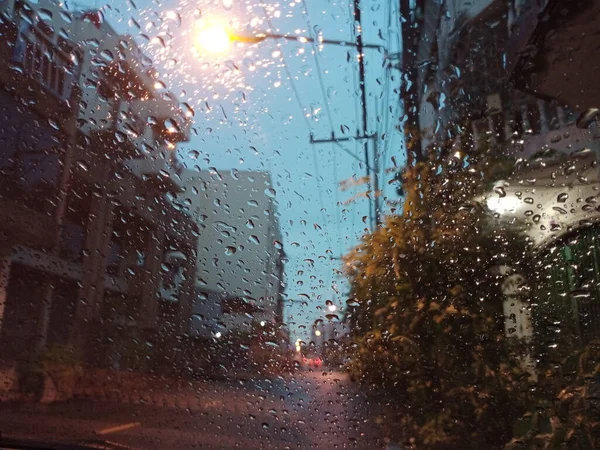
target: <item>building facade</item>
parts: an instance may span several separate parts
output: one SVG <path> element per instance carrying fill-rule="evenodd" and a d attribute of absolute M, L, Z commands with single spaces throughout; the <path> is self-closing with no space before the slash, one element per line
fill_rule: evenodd
<path fill-rule="evenodd" d="M 215 170 L 207 171 L 186 171 L 182 176 L 187 189 L 179 195 L 180 202 L 197 221 L 200 233 L 197 250 L 196 277 L 197 300 L 194 309 L 194 333 L 201 336 L 210 336 L 216 333 L 224 334 L 235 329 L 249 329 L 252 325 L 279 327 L 283 321 L 284 253 L 274 187 L 269 173 L 256 171 L 234 171 L 221 173 Z"/>
<path fill-rule="evenodd" d="M 100 11 L 67 12 L 56 1 L 44 0 L 33 2 L 13 0 L 0 4 L 0 26 L 5 38 L 1 44 L 2 123 L 0 157 L 2 174 L 0 202 L 4 217 L 11 218 L 0 225 L 1 272 L 0 289 L 0 360 L 28 359 L 35 351 L 57 345 L 73 345 L 97 363 L 121 366 L 133 350 L 124 347 L 133 339 L 151 339 L 159 333 L 182 334 L 188 333 L 195 266 L 198 231 L 195 222 L 168 199 L 183 188 L 174 149 L 177 143 L 188 139 L 191 121 L 170 93 L 156 90 L 156 73 L 130 36 L 120 36 L 104 21 Z"/>
<path fill-rule="evenodd" d="M 403 68 L 408 82 L 402 93 L 405 110 L 405 130 L 410 160 L 425 160 L 433 153 L 446 158 L 463 158 L 473 151 L 504 158 L 516 166 L 510 177 L 497 181 L 481 201 L 498 221 L 518 225 L 534 245 L 533 264 L 539 269 L 535 278 L 529 280 L 509 267 L 498 267 L 499 273 L 507 278 L 503 285 L 507 334 L 527 340 L 533 339 L 535 315 L 548 317 L 547 310 L 566 311 L 583 342 L 600 336 L 600 294 L 594 284 L 594 259 L 578 248 L 578 238 L 595 243 L 595 224 L 600 217 L 596 206 L 599 178 L 600 130 L 592 106 L 600 104 L 593 73 L 599 58 L 592 36 L 596 33 L 592 19 L 600 4 L 596 1 L 543 1 L 501 0 L 456 1 L 417 0 L 400 3 L 406 23 L 403 30 L 404 43 Z M 522 298 L 526 283 L 532 283 L 537 300 Z M 546 303 L 549 298 L 554 302 L 552 308 L 531 308 L 533 303 Z M 555 272 L 550 273 L 539 263 L 554 260 Z M 558 279 L 569 272 L 568 282 Z M 549 290 L 555 293 L 549 297 L 543 293 Z"/>

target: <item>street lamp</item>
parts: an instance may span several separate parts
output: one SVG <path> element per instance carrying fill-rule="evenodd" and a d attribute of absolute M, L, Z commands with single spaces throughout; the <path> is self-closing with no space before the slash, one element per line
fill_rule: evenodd
<path fill-rule="evenodd" d="M 221 53 L 227 50 L 230 44 L 231 39 L 225 28 L 217 25 L 211 25 L 213 26 L 201 27 L 198 31 L 196 37 L 196 43 L 205 50 L 206 50 L 212 53 Z"/>
<path fill-rule="evenodd" d="M 319 140 L 314 140 L 311 133 L 311 143 L 319 143 L 330 142 L 337 143 L 342 140 L 362 139 L 365 157 L 364 161 L 368 179 L 370 180 L 372 170 L 373 174 L 372 188 L 376 195 L 370 201 L 370 214 L 372 221 L 378 227 L 380 222 L 379 215 L 378 181 L 379 161 L 376 149 L 373 156 L 373 167 L 369 163 L 369 157 L 368 140 L 376 137 L 375 135 L 367 136 L 368 125 L 367 108 L 367 99 L 365 77 L 365 66 L 363 54 L 364 49 L 376 49 L 383 52 L 387 58 L 386 46 L 380 45 L 363 43 L 361 33 L 356 34 L 356 42 L 323 38 L 320 36 L 316 38 L 294 35 L 288 35 L 261 31 L 251 36 L 240 35 L 224 26 L 214 25 L 206 27 L 204 31 L 200 28 L 196 38 L 198 44 L 209 52 L 216 53 L 225 51 L 231 42 L 258 43 L 268 39 L 283 39 L 303 43 L 312 43 L 333 45 L 356 48 L 358 52 L 359 86 L 361 93 L 362 123 L 362 130 L 357 137 L 338 139 L 332 134 L 331 139 Z M 361 21 L 361 13 L 357 2 L 355 2 L 354 11 L 355 21 L 360 28 Z"/>
<path fill-rule="evenodd" d="M 246 36 L 230 33 L 229 36 L 232 41 L 251 43 L 256 43 L 264 41 L 268 39 L 283 39 L 303 43 L 312 43 L 341 46 L 356 47 L 356 43 L 349 41 L 320 38 L 315 39 L 311 37 L 262 32 L 262 31 L 252 36 Z M 363 48 L 368 48 L 384 50 L 384 46 L 375 44 L 363 44 Z"/>
<path fill-rule="evenodd" d="M 254 43 L 262 42 L 268 39 L 283 39 L 303 43 L 312 43 L 352 47 L 356 47 L 356 43 L 349 41 L 322 38 L 320 37 L 316 39 L 311 37 L 273 33 L 260 31 L 251 36 L 238 34 L 224 26 L 216 24 L 199 27 L 195 39 L 197 44 L 206 50 L 212 53 L 220 53 L 226 51 L 231 42 Z M 385 46 L 374 44 L 363 44 L 362 47 L 365 48 L 384 50 Z"/>

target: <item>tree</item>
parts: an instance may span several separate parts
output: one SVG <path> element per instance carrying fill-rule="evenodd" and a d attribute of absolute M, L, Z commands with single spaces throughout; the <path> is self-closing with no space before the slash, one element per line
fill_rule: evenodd
<path fill-rule="evenodd" d="M 384 225 L 364 239 L 345 259 L 356 307 L 348 314 L 356 346 L 350 366 L 351 375 L 372 390 L 382 389 L 400 404 L 399 417 L 406 438 L 417 442 L 417 449 L 500 448 L 511 438 L 513 422 L 524 412 L 524 393 L 520 391 L 524 376 L 505 338 L 500 281 L 491 269 L 494 265 L 512 258 L 511 264 L 519 264 L 525 253 L 526 242 L 508 229 L 487 226 L 489 219 L 481 205 L 473 201 L 490 183 L 503 176 L 510 165 L 489 147 L 475 149 L 468 136 L 463 136 L 461 150 L 456 149 L 456 140 L 429 150 L 429 160 L 415 163 L 404 170 L 402 180 L 405 202 L 402 215 L 389 217 Z"/>

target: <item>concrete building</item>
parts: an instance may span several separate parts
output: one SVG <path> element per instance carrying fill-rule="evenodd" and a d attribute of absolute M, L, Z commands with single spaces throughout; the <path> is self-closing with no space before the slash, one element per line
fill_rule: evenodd
<path fill-rule="evenodd" d="M 167 194 L 174 194 L 183 188 L 177 174 L 181 171 L 174 154 L 175 143 L 188 139 L 191 119 L 168 92 L 157 91 L 155 72 L 130 37 L 119 35 L 104 21 L 99 11 L 72 13 L 62 10 L 58 1 L 42 0 L 34 2 L 9 0 L 0 4 L 0 26 L 4 39 L 0 45 L 2 98 L 0 209 L 6 219 L 0 226 L 2 265 L 0 284 L 0 358 L 6 360 L 27 358 L 35 351 L 53 345 L 73 344 L 83 350 L 83 354 L 99 363 L 122 364 L 128 351 L 120 345 L 132 340 L 114 338 L 120 336 L 152 339 L 157 333 L 180 334 L 188 333 L 195 267 L 197 230 L 195 222 L 171 203 Z"/>
<path fill-rule="evenodd" d="M 520 295 L 525 283 L 534 283 L 534 295 L 542 295 L 550 281 L 555 293 L 543 298 L 563 303 L 577 328 L 583 341 L 600 336 L 600 292 L 593 282 L 598 277 L 594 268 L 597 261 L 581 252 L 579 264 L 555 255 L 575 254 L 572 240 L 592 233 L 591 241 L 596 249 L 594 225 L 600 218 L 596 203 L 599 184 L 598 159 L 600 152 L 600 132 L 593 108 L 600 105 L 600 96 L 595 78 L 600 61 L 594 37 L 597 27 L 594 23 L 600 5 L 598 1 L 457 0 L 445 2 L 434 0 L 401 1 L 401 10 L 406 22 L 403 28 L 404 47 L 402 64 L 408 82 L 402 91 L 409 150 L 409 163 L 426 160 L 432 153 L 448 159 L 475 151 L 486 151 L 519 163 L 511 176 L 498 182 L 482 201 L 499 220 L 520 226 L 535 245 L 535 260 L 548 262 L 545 255 L 555 254 L 551 267 L 562 269 L 529 281 L 509 267 L 498 267 L 507 278 L 503 286 L 507 333 L 529 341 L 533 335 L 531 300 Z M 587 296 L 576 295 L 583 288 Z M 557 281 L 561 276 L 570 282 Z"/>
<path fill-rule="evenodd" d="M 253 323 L 278 327 L 283 321 L 283 295 L 284 283 L 283 274 L 284 252 L 275 197 L 276 193 L 268 172 L 244 171 L 219 172 L 213 171 L 186 171 L 181 175 L 187 188 L 179 196 L 180 202 L 195 218 L 200 229 L 200 237 L 198 241 L 196 286 L 198 293 L 197 301 L 194 307 L 194 333 L 201 336 L 209 336 L 219 333 L 223 334 L 234 329 L 249 329 Z"/>

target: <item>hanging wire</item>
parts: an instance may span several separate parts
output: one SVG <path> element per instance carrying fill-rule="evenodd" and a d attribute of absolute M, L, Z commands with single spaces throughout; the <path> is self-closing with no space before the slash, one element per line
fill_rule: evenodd
<path fill-rule="evenodd" d="M 355 24 L 353 19 L 354 17 L 352 9 L 353 3 L 354 0 L 349 0 L 348 7 L 349 18 L 348 22 L 350 27 L 350 33 L 351 39 L 354 43 L 356 41 Z M 360 107 L 360 103 L 356 94 L 356 92 L 353 92 L 355 119 L 355 123 L 358 129 L 360 121 L 359 111 Z M 356 205 L 356 201 L 352 201 L 351 224 L 351 229 L 355 231 L 357 210 Z M 353 88 L 358 85 L 356 65 L 357 61 L 351 57 L 352 65 Z M 358 154 L 359 148 L 357 139 L 354 142 L 354 152 Z M 358 172 L 358 164 L 355 168 L 355 173 Z"/>
<path fill-rule="evenodd" d="M 326 92 L 324 81 L 322 75 L 322 70 L 319 58 L 319 49 L 317 43 L 318 36 L 310 36 L 314 38 L 312 42 L 313 51 L 312 52 L 316 67 L 319 84 L 332 136 L 335 130 L 332 116 Z M 331 146 L 333 162 L 332 170 L 335 183 L 334 191 L 335 211 L 335 216 L 337 239 L 339 250 L 339 257 L 343 255 L 341 240 L 341 223 L 339 211 L 338 184 L 337 161 L 337 153 L 334 147 L 334 142 L 332 142 Z M 302 0 L 303 9 L 307 28 L 312 35 L 312 29 L 308 9 L 305 0 Z M 313 150 L 316 154 L 316 149 Z"/>
<path fill-rule="evenodd" d="M 386 134 L 387 139 L 384 141 L 382 155 L 382 161 L 386 162 L 388 153 L 394 141 L 395 133 L 393 132 L 396 126 L 396 121 L 400 115 L 401 103 L 399 99 L 396 102 L 393 112 L 389 112 L 389 104 L 390 90 L 389 83 L 392 77 L 392 69 L 389 63 L 386 67 L 385 80 L 386 81 L 385 90 L 386 102 L 384 106 L 385 112 L 385 120 L 383 130 Z M 391 10 L 386 15 L 387 19 L 386 34 L 386 38 L 388 45 L 392 46 L 391 35 L 392 20 L 396 20 L 396 24 L 400 22 L 400 12 L 396 3 L 394 3 Z M 399 53 L 401 48 L 400 39 L 400 33 L 396 32 L 398 39 L 394 41 L 397 45 L 397 49 L 390 48 L 389 54 Z M 390 118 L 392 119 L 392 123 L 390 125 Z M 383 174 L 385 177 L 385 170 Z"/>
<path fill-rule="evenodd" d="M 307 128 L 310 134 L 312 129 L 309 121 L 307 117 L 304 113 L 304 108 L 298 91 L 286 60 L 284 52 L 281 52 L 281 56 L 285 73 L 289 81 L 296 101 L 299 107 L 300 112 L 304 119 Z M 320 213 L 323 224 L 326 228 L 328 221 L 325 212 L 324 202 L 323 198 L 319 166 L 316 153 L 313 146 L 313 162 L 317 183 L 318 195 L 320 207 Z M 270 29 L 274 29 L 265 7 L 263 5 L 263 13 L 268 25 Z"/>

